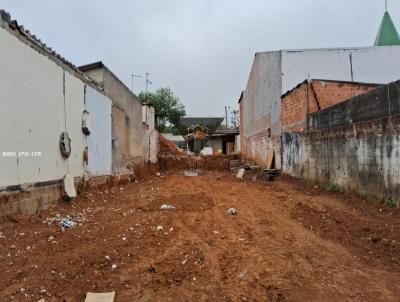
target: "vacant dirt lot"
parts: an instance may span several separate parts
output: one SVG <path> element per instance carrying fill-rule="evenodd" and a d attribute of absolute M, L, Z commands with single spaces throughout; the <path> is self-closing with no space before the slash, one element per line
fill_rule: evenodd
<path fill-rule="evenodd" d="M 400 301 L 400 215 L 398 210 L 389 208 L 374 201 L 364 201 L 354 196 L 327 193 L 318 188 L 304 188 L 294 180 L 284 179 L 269 183 L 236 180 L 233 176 L 222 172 L 211 172 L 198 177 L 187 177 L 177 174 L 156 177 L 120 188 L 91 192 L 69 204 L 60 204 L 49 211 L 27 218 L 16 216 L 4 218 L 0 222 L 0 301 L 37 301 L 43 297 L 46 301 L 84 301 L 86 291 L 99 292 L 116 291 L 116 301 Z M 62 231 L 56 220 L 69 215 L 80 223 L 77 227 Z M 236 208 L 239 214 L 230 218 L 226 211 L 232 207 Z M 160 210 L 161 204 L 171 204 L 177 208 L 173 210 Z"/>

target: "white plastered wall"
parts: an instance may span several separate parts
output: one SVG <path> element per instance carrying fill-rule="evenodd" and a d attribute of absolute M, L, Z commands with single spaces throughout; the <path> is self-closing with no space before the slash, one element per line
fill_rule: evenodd
<path fill-rule="evenodd" d="M 0 27 L 0 43 L 1 47 L 0 58 L 0 187 L 28 183 L 33 183 L 61 179 L 68 172 L 75 177 L 83 177 L 83 151 L 85 143 L 85 137 L 81 129 L 84 106 L 84 85 L 82 81 L 65 71 L 65 104 L 63 90 L 64 70 L 46 56 L 39 53 L 21 41 L 4 29 Z M 65 125 L 71 139 L 72 151 L 70 158 L 66 160 L 62 157 L 59 147 L 59 139 L 61 132 L 65 130 Z M 2 152 L 15 152 L 17 156 L 7 155 Z M 27 152 L 22 156 L 18 156 L 18 152 Z M 34 156 L 33 152 L 40 152 L 40 156 Z"/>
<path fill-rule="evenodd" d="M 112 175 L 112 136 L 111 115 L 112 101 L 102 94 L 89 86 L 87 85 L 85 101 L 87 111 L 90 113 L 92 130 L 90 134 L 87 138 L 88 148 L 88 169 L 91 176 Z"/>

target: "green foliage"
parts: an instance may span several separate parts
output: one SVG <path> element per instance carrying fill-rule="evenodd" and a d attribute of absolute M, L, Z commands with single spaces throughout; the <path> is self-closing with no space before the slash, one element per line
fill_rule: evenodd
<path fill-rule="evenodd" d="M 385 199 L 384 204 L 389 207 L 395 207 L 397 206 L 397 202 L 391 198 L 387 198 L 389 199 Z"/>
<path fill-rule="evenodd" d="M 362 192 L 360 192 L 360 197 L 365 200 L 366 199 L 368 198 L 369 194 L 368 192 L 364 191 Z"/>
<path fill-rule="evenodd" d="M 240 111 L 238 110 L 233 110 L 231 113 L 231 119 L 230 119 L 232 127 L 235 129 L 239 129 L 240 125 Z"/>
<path fill-rule="evenodd" d="M 336 185 L 332 183 L 329 183 L 324 186 L 324 187 L 326 191 L 331 192 L 339 193 L 341 192 L 340 188 Z"/>
<path fill-rule="evenodd" d="M 176 135 L 180 135 L 180 133 L 178 129 L 174 126 L 165 126 L 163 130 L 163 133 L 170 133 Z"/>
<path fill-rule="evenodd" d="M 170 88 L 161 88 L 154 92 L 141 92 L 139 95 L 139 100 L 144 104 L 152 104 L 155 108 L 155 117 L 156 127 L 160 132 L 164 132 L 163 131 L 168 124 L 176 125 L 178 119 L 186 115 L 185 109 L 184 105 L 180 103 L 179 99 L 175 96 Z"/>

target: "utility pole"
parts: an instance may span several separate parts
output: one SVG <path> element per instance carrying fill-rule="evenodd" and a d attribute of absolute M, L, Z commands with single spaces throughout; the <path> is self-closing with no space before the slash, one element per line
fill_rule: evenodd
<path fill-rule="evenodd" d="M 133 86 L 134 80 L 134 78 L 142 78 L 142 76 L 131 74 L 131 91 L 134 92 L 133 90 L 134 84 Z"/>
<path fill-rule="evenodd" d="M 388 11 L 387 6 L 388 8 L 387 1 L 388 0 L 385 0 L 385 11 L 386 13 Z"/>
<path fill-rule="evenodd" d="M 228 110 L 232 107 L 229 106 L 225 106 L 225 112 L 226 126 L 228 129 Z"/>
<path fill-rule="evenodd" d="M 150 74 L 148 73 L 146 73 L 146 94 L 148 91 L 148 84 L 152 84 L 151 85 L 153 84 L 149 79 Z"/>

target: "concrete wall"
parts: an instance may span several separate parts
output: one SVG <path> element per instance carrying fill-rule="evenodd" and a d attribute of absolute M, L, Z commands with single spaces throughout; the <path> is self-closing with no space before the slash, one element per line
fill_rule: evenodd
<path fill-rule="evenodd" d="M 105 67 L 98 67 L 84 72 L 102 86 L 107 97 L 111 99 L 113 104 L 112 115 L 112 127 L 113 143 L 112 148 L 113 162 L 112 171 L 117 174 L 133 172 L 135 165 L 141 165 L 146 161 L 147 157 L 146 148 L 143 147 L 143 142 L 145 138 L 145 130 L 142 124 L 142 105 L 134 94 L 109 70 Z"/>
<path fill-rule="evenodd" d="M 308 121 L 309 133 L 283 133 L 283 172 L 295 176 L 302 177 L 311 182 L 319 184 L 334 183 L 345 189 L 360 192 L 366 192 L 380 198 L 393 198 L 400 199 L 400 134 L 400 82 L 396 82 L 389 85 L 385 85 L 347 101 L 310 115 Z"/>
<path fill-rule="evenodd" d="M 326 79 L 344 81 L 350 81 L 370 83 L 386 83 L 397 80 L 400 76 L 399 66 L 400 67 L 400 46 L 389 46 L 387 47 L 380 47 L 328 49 L 291 50 L 282 51 L 282 94 L 289 90 L 293 89 L 297 84 L 307 79 Z"/>
<path fill-rule="evenodd" d="M 391 46 L 389 47 L 381 47 L 338 49 L 319 49 L 270 52 L 256 54 L 245 92 L 242 99 L 243 115 L 243 135 L 242 154 L 244 160 L 255 161 L 261 165 L 265 165 L 265 159 L 269 147 L 274 148 L 276 157 L 280 156 L 279 151 L 281 132 L 281 105 L 280 98 L 283 93 L 294 88 L 298 84 L 309 78 L 376 83 L 386 83 L 400 78 L 400 46 Z M 271 139 L 268 135 L 269 128 L 271 133 Z M 281 166 L 278 160 L 277 167 Z"/>
<path fill-rule="evenodd" d="M 143 146 L 145 154 L 145 158 L 146 162 L 150 163 L 155 164 L 158 162 L 158 154 L 160 149 L 159 140 L 159 133 L 156 129 L 148 127 L 145 126 L 143 144 Z"/>
<path fill-rule="evenodd" d="M 255 161 L 261 165 L 266 165 L 267 155 L 267 150 L 276 145 L 276 137 L 280 135 L 280 97 L 282 93 L 281 82 L 281 52 L 270 52 L 268 53 L 257 53 L 255 57 L 247 85 L 246 90 L 244 91 L 241 103 L 241 125 L 242 145 L 241 147 L 243 159 L 249 161 Z M 275 152 L 278 156 L 280 152 L 279 145 L 275 147 Z"/>
<path fill-rule="evenodd" d="M 57 64 L 28 45 L 23 43 L 15 36 L 0 26 L 0 43 L 1 47 L 0 60 L 0 98 L 1 102 L 0 123 L 0 187 L 29 183 L 43 182 L 62 178 L 67 172 L 76 177 L 83 177 L 83 152 L 85 145 L 85 136 L 82 131 L 82 115 L 84 108 L 84 82 L 64 70 Z M 61 133 L 66 130 L 71 138 L 72 152 L 70 158 L 66 160 L 61 155 L 59 147 L 59 138 Z M 2 152 L 16 152 L 6 154 Z"/>
<path fill-rule="evenodd" d="M 142 108 L 142 122 L 147 125 L 150 129 L 155 129 L 155 108 L 152 106 L 147 105 L 143 105 Z"/>
<path fill-rule="evenodd" d="M 88 171 L 91 176 L 112 175 L 112 139 L 111 112 L 112 104 L 111 100 L 106 97 L 105 96 L 89 86 L 87 85 L 85 99 L 86 110 L 90 113 L 92 130 L 90 134 L 87 138 L 88 152 Z"/>

